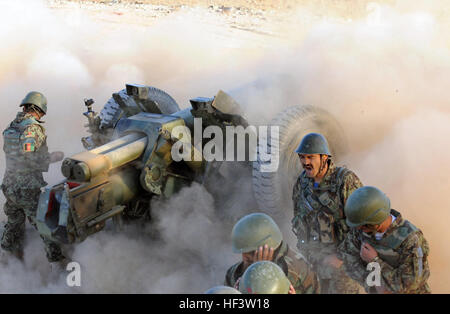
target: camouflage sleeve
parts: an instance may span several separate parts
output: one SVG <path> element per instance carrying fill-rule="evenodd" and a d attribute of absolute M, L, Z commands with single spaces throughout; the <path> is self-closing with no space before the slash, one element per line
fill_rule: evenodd
<path fill-rule="evenodd" d="M 24 142 L 23 148 L 23 152 L 31 152 L 38 151 L 46 142 L 46 137 L 44 132 L 41 126 L 34 124 L 29 126 L 28 126 L 25 130 L 23 134 Z M 25 143 L 30 143 L 33 145 L 25 145 Z"/>
<path fill-rule="evenodd" d="M 348 171 L 344 178 L 341 191 L 341 198 L 344 206 L 349 196 L 357 189 L 364 186 L 356 174 L 351 171 Z"/>
<path fill-rule="evenodd" d="M 360 256 L 360 252 L 361 242 L 357 236 L 357 234 L 353 228 L 352 230 L 348 232 L 345 238 L 337 248 L 337 254 L 338 258 L 342 260 L 344 269 L 348 276 L 362 285 L 366 288 L 366 278 L 368 273 L 364 264 Z"/>
<path fill-rule="evenodd" d="M 305 261 L 296 257 L 286 257 L 287 259 L 296 259 L 290 262 L 290 267 L 288 267 L 288 278 L 295 290 L 296 294 L 319 294 L 320 290 L 319 279 L 317 275 Z"/>
<path fill-rule="evenodd" d="M 301 174 L 294 185 L 292 198 L 293 202 L 293 217 L 291 221 L 292 230 L 298 239 L 300 241 L 307 238 L 306 227 L 304 222 L 304 218 L 305 214 L 302 210 L 299 205 L 300 200 L 302 191 L 301 190 Z M 299 241 L 300 246 L 301 245 Z"/>
<path fill-rule="evenodd" d="M 300 176 L 299 176 L 295 184 L 294 184 L 292 197 L 293 203 L 293 216 L 296 217 L 298 213 L 298 210 L 297 205 L 299 200 L 300 194 Z"/>
<path fill-rule="evenodd" d="M 427 258 L 429 250 L 428 244 L 422 233 L 419 231 L 410 235 L 401 245 L 400 250 L 402 252 L 399 267 L 394 268 L 387 263 L 379 259 L 381 269 L 382 285 L 394 293 L 408 293 L 416 291 L 423 287 L 428 279 L 430 274 Z"/>
<path fill-rule="evenodd" d="M 224 283 L 225 286 L 234 287 L 235 283 L 236 285 L 237 278 L 235 278 L 236 276 L 237 269 L 241 263 L 237 263 L 232 266 L 227 270 Z"/>
<path fill-rule="evenodd" d="M 26 128 L 23 134 L 22 149 L 25 159 L 32 163 L 36 164 L 37 168 L 42 168 L 46 172 L 50 163 L 50 156 L 46 143 L 46 137 L 44 129 L 40 125 L 34 124 Z"/>
<path fill-rule="evenodd" d="M 225 276 L 224 285 L 227 286 L 233 287 L 233 285 L 231 283 L 231 269 L 232 268 L 228 269 Z"/>

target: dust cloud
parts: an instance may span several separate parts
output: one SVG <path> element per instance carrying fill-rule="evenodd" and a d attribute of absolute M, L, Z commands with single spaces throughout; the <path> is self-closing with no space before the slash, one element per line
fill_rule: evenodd
<path fill-rule="evenodd" d="M 278 112 L 289 105 L 312 104 L 327 109 L 341 122 L 352 149 L 342 162 L 356 172 L 365 184 L 380 187 L 391 199 L 392 206 L 423 231 L 431 246 L 431 287 L 434 292 L 450 292 L 450 274 L 446 269 L 450 262 L 449 233 L 450 209 L 445 194 L 450 188 L 450 147 L 450 110 L 448 80 L 450 73 L 450 15 L 446 1 L 393 1 L 389 5 L 375 4 L 364 15 L 342 20 L 332 14 L 318 18 L 312 12 L 301 7 L 293 9 L 289 18 L 273 27 L 281 36 L 265 36 L 229 28 L 217 17 L 196 8 L 153 20 L 146 25 L 109 23 L 76 7 L 69 10 L 49 9 L 44 1 L 0 1 L 0 40 L 4 47 L 0 52 L 0 101 L 2 112 L 2 130 L 14 117 L 20 101 L 29 90 L 43 91 L 49 102 L 49 114 L 45 117 L 50 150 L 63 150 L 68 156 L 82 150 L 79 139 L 84 135 L 83 98 L 92 97 L 96 100 L 95 109 L 99 110 L 111 95 L 129 82 L 148 84 L 165 90 L 175 98 L 183 109 L 188 105 L 188 99 L 197 96 L 214 96 L 219 89 L 230 91 L 244 106 L 251 123 L 266 123 Z M 42 244 L 35 231 L 28 226 L 24 264 L 9 260 L 0 273 L 0 292 L 131 292 L 170 293 L 201 292 L 222 283 L 226 268 L 239 258 L 231 252 L 229 223 L 221 221 L 215 213 L 213 197 L 202 187 L 194 184 L 166 203 L 152 203 L 156 222 L 154 229 L 127 226 L 122 233 L 102 232 L 70 249 L 72 258 L 82 264 L 82 287 L 68 288 L 62 276 L 55 276 L 47 266 Z M 63 179 L 56 163 L 45 177 L 50 185 Z M 4 155 L 0 159 L 0 172 L 4 171 Z M 2 211 L 0 219 L 7 221 Z"/>

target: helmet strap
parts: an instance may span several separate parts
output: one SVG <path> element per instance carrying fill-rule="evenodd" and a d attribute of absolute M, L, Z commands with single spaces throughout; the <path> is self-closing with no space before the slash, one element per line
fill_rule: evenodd
<path fill-rule="evenodd" d="M 35 112 L 38 116 L 40 118 L 45 114 L 39 109 L 35 106 L 34 105 L 30 105 L 29 108 Z"/>

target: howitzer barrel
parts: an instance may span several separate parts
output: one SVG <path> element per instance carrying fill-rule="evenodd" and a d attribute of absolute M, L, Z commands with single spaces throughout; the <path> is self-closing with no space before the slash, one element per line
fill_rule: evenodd
<path fill-rule="evenodd" d="M 89 151 L 80 153 L 66 159 L 63 163 L 62 168 L 62 172 L 68 179 L 72 179 L 81 182 L 85 182 L 102 173 L 106 173 L 112 169 L 116 168 L 139 158 L 145 150 L 147 145 L 147 138 L 145 135 L 137 133 L 133 133 Z"/>
<path fill-rule="evenodd" d="M 124 145 L 129 144 L 143 137 L 143 134 L 137 133 L 132 133 L 127 135 L 126 135 L 96 148 L 93 149 L 89 151 L 96 154 L 106 153 L 104 152 L 106 152 L 113 149 L 116 149 Z"/>

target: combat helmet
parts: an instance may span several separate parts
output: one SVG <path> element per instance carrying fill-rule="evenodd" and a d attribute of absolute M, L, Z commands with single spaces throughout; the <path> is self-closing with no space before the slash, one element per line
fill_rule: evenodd
<path fill-rule="evenodd" d="M 22 101 L 20 107 L 27 105 L 32 105 L 38 108 L 45 114 L 47 113 L 47 101 L 45 97 L 42 93 L 34 91 L 30 91 L 25 97 Z"/>
<path fill-rule="evenodd" d="M 310 133 L 303 137 L 303 138 L 299 145 L 295 151 L 295 153 L 300 154 L 321 154 L 331 156 L 328 143 L 325 137 L 318 133 Z"/>
<path fill-rule="evenodd" d="M 232 287 L 220 285 L 220 286 L 213 287 L 204 292 L 206 293 L 204 294 L 240 294 L 242 293 L 238 290 Z"/>
<path fill-rule="evenodd" d="M 246 294 L 286 294 L 289 292 L 290 282 L 281 268 L 276 264 L 270 261 L 259 261 L 249 266 L 244 273 L 239 282 L 239 292 Z"/>
<path fill-rule="evenodd" d="M 346 222 L 349 227 L 356 227 L 368 224 L 369 225 L 377 225 L 383 222 L 390 214 L 390 200 L 383 192 L 376 188 L 371 186 L 364 186 L 354 191 L 349 197 L 345 205 L 344 209 L 346 217 Z"/>
<path fill-rule="evenodd" d="M 254 251 L 266 244 L 271 248 L 275 249 L 282 243 L 282 234 L 278 226 L 271 217 L 263 213 L 252 213 L 241 218 L 235 225 L 232 230 L 232 249 L 234 253 L 246 253 Z"/>

